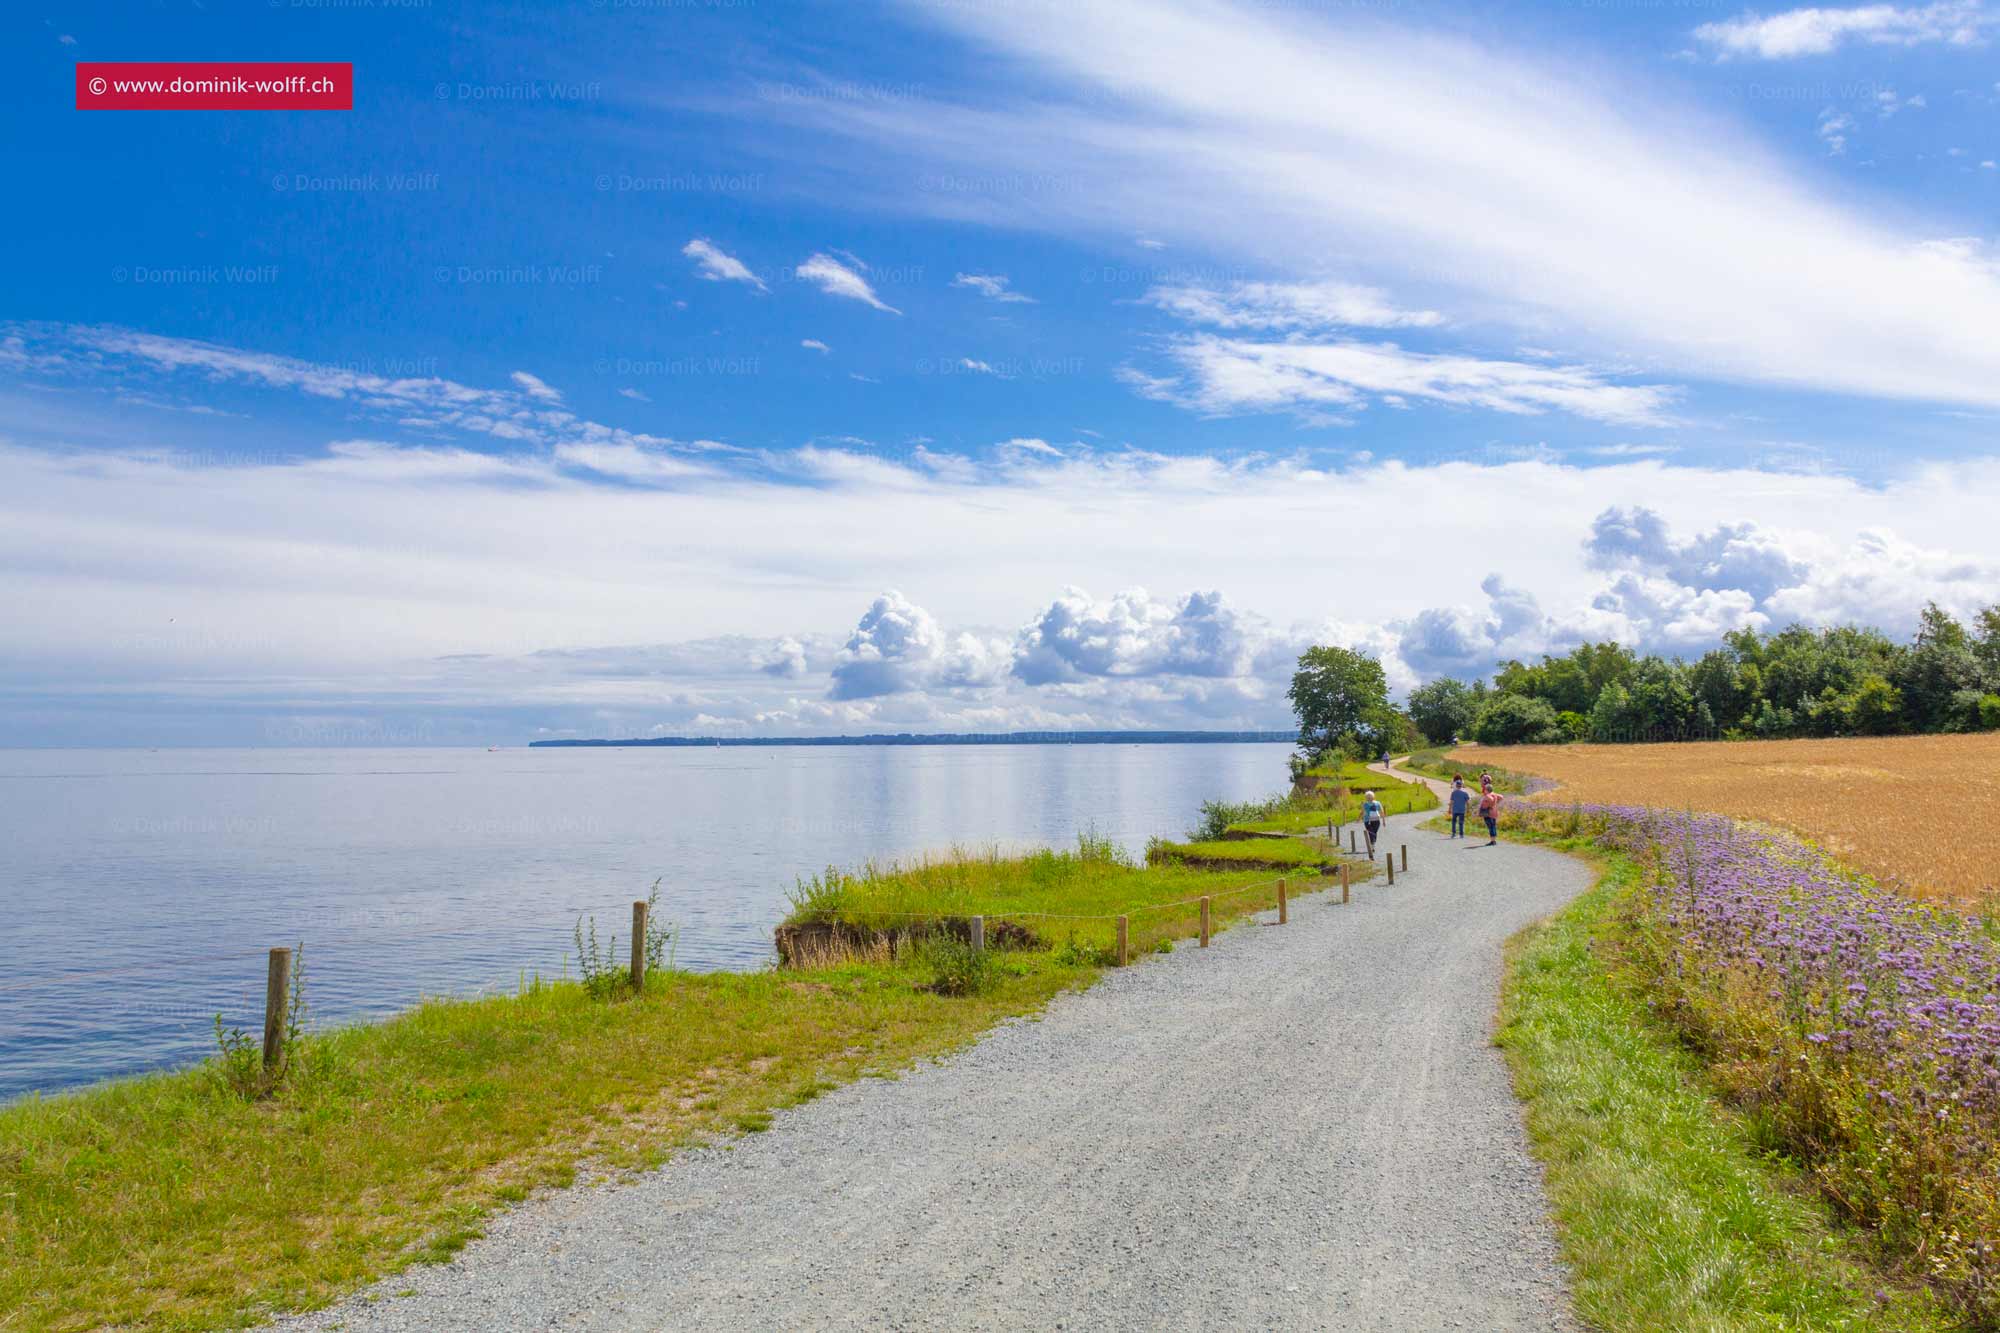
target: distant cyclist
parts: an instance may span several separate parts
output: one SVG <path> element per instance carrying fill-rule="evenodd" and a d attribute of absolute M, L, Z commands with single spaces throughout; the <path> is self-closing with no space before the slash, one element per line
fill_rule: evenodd
<path fill-rule="evenodd" d="M 1466 787 L 1462 775 L 1453 778 L 1453 784 L 1449 796 L 1449 806 L 1451 818 L 1451 837 L 1463 838 L 1465 834 L 1465 821 L 1473 800 L 1472 793 Z"/>
<path fill-rule="evenodd" d="M 1497 844 L 1497 820 L 1503 798 L 1499 792 L 1487 785 L 1479 801 L 1478 811 L 1486 826 L 1489 836 L 1488 846 Z"/>
<path fill-rule="evenodd" d="M 1374 856 L 1375 848 L 1385 813 L 1385 809 L 1372 790 L 1364 793 L 1364 800 L 1361 812 L 1370 858 Z"/>

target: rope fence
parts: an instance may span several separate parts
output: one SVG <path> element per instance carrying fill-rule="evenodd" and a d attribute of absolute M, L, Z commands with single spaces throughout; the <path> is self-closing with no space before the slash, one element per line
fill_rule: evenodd
<path fill-rule="evenodd" d="M 1079 913 L 997 910 L 947 912 L 859 911 L 849 925 L 866 928 L 865 923 L 883 920 L 969 924 L 972 947 L 983 950 L 987 921 L 1036 921 L 1111 922 L 1115 927 L 1117 966 L 1130 964 L 1129 922 L 1135 916 L 1197 908 L 1201 948 L 1210 945 L 1213 903 L 1275 889 L 1279 925 L 1289 920 L 1288 884 L 1299 879 L 1332 879 L 1333 871 L 1299 873 L 1276 875 L 1211 893 L 1163 901 L 1132 904 L 1119 912 Z M 264 952 L 263 1059 L 268 1068 L 283 1063 L 295 954 L 292 947 L 276 947 Z M 642 980 L 647 966 L 648 902 L 641 900 L 628 903 L 586 904 L 563 909 L 578 923 L 594 913 L 632 911 L 630 976 Z M 72 971 L 0 984 L 1 996 L 132 975 L 131 965 Z M 163 959 L 146 959 L 148 969 L 159 971 L 249 962 L 258 952 L 248 947 Z M 397 926 L 396 939 L 465 934 L 464 925 Z M 1346 860 L 1338 867 L 1342 905 L 1350 901 L 1354 863 Z M 1396 857 L 1384 851 L 1389 884 L 1394 885 L 1397 870 Z M 243 978 L 243 1000 L 251 1003 L 253 980 Z M 481 985 L 475 994 L 492 994 L 498 982 Z M 1401 846 L 1402 871 L 1408 872 L 1408 846 Z M 670 927 L 677 943 L 685 929 L 676 923 Z M 563 955 L 566 975 L 568 950 Z"/>

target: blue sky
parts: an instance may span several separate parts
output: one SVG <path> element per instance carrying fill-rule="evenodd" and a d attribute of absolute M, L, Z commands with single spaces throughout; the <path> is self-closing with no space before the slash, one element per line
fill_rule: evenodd
<path fill-rule="evenodd" d="M 17 19 L 4 92 L 19 197 L 0 343 L 0 608 L 0 723 L 25 744 L 517 741 L 546 735 L 1283 724 L 1282 677 L 1303 643 L 1334 638 L 1382 652 L 1399 684 L 1601 635 L 1682 652 L 1735 625 L 1864 619 L 1901 629 L 1929 596 L 1965 610 L 2000 597 L 1992 530 L 1999 394 L 2000 11 L 1969 3 L 1747 11 L 1731 5 L 817 4 L 321 5 L 77 7 Z M 70 102 L 76 60 L 351 59 L 353 112 L 76 112 Z"/>

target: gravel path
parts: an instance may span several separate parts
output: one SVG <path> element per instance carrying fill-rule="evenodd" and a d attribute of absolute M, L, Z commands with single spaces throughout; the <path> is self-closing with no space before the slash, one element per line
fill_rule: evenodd
<path fill-rule="evenodd" d="M 1387 843 L 1411 843 L 1411 869 L 1393 888 L 1370 882 L 1342 907 L 1336 892 L 1296 899 L 1286 928 L 1259 921 L 1121 971 L 898 1081 L 865 1080 L 777 1117 L 770 1132 L 681 1156 L 628 1185 L 568 1190 L 516 1207 L 448 1265 L 412 1270 L 337 1308 L 282 1323 L 288 1329 L 407 1330 L 793 1328 L 1230 1327 L 1407 1330 L 1573 1329 L 1540 1183 L 1502 1060 L 1489 1043 L 1503 939 L 1588 886 L 1582 864 L 1533 847 L 1462 845 L 1413 828 L 1422 816 L 1392 818 Z"/>

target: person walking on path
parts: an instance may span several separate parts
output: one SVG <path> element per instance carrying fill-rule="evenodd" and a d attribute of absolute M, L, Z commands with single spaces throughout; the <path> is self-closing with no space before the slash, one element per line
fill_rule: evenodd
<path fill-rule="evenodd" d="M 1449 795 L 1449 806 L 1451 818 L 1451 828 L 1450 837 L 1463 838 L 1465 834 L 1465 825 L 1466 817 L 1472 802 L 1472 795 L 1465 785 L 1462 777 L 1454 777 L 1452 788 Z"/>
<path fill-rule="evenodd" d="M 1486 826 L 1489 836 L 1488 846 L 1497 845 L 1497 819 L 1503 797 L 1488 784 L 1479 800 L 1478 811 Z"/>
<path fill-rule="evenodd" d="M 1383 822 L 1385 811 L 1383 805 L 1378 801 L 1374 792 L 1371 790 L 1364 793 L 1364 800 L 1361 813 L 1370 857 L 1374 857 L 1377 838 Z"/>

